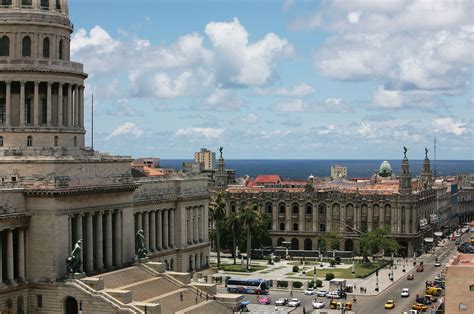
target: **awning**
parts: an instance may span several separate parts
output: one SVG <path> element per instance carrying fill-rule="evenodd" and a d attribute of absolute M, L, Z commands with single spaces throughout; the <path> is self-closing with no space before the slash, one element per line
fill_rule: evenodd
<path fill-rule="evenodd" d="M 424 241 L 430 243 L 434 242 L 434 239 L 430 237 L 426 237 L 428 238 L 424 238 Z"/>
<path fill-rule="evenodd" d="M 443 235 L 443 233 L 441 232 L 434 232 L 434 236 L 438 237 L 442 237 Z"/>

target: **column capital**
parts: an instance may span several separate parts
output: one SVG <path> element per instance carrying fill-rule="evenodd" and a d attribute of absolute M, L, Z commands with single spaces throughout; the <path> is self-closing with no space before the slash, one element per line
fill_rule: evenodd
<path fill-rule="evenodd" d="M 8 80 L 9 81 L 4 81 L 7 86 L 10 85 L 11 85 L 12 81 Z"/>
<path fill-rule="evenodd" d="M 40 81 L 36 81 L 35 79 L 34 84 L 36 86 L 38 85 L 42 82 Z"/>

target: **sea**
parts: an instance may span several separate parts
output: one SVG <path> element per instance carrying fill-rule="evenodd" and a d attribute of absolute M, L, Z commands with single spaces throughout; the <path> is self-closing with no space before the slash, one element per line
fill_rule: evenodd
<path fill-rule="evenodd" d="M 255 177 L 260 174 L 276 174 L 286 179 L 305 180 L 311 175 L 319 177 L 326 177 L 330 176 L 330 169 L 332 165 L 339 165 L 346 166 L 348 170 L 348 177 L 353 178 L 367 178 L 371 176 L 375 170 L 377 172 L 383 160 L 326 160 L 322 159 L 306 160 L 276 160 L 254 159 L 256 160 L 242 159 L 226 159 L 226 168 L 236 170 L 236 176 L 241 177 L 248 175 L 251 177 Z M 436 176 L 445 176 L 469 173 L 474 173 L 474 160 L 436 160 Z M 192 161 L 192 160 L 165 159 L 160 161 L 161 167 L 166 168 L 172 168 L 178 170 L 182 170 L 182 163 Z M 417 176 L 420 172 L 422 168 L 423 160 L 410 160 L 410 169 L 413 176 Z M 400 172 L 401 160 L 388 160 L 393 170 L 397 175 Z M 431 160 L 431 169 L 434 174 L 435 162 Z"/>

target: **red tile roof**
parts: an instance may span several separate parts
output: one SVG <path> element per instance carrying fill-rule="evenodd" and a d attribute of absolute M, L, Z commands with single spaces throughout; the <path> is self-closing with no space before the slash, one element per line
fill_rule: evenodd
<path fill-rule="evenodd" d="M 258 175 L 254 181 L 256 183 L 272 183 L 276 184 L 282 181 L 282 178 L 278 175 Z"/>

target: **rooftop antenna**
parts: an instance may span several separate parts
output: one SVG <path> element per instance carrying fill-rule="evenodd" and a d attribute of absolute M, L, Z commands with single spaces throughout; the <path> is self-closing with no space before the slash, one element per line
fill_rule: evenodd
<path fill-rule="evenodd" d="M 434 137 L 434 178 L 436 179 L 437 172 L 436 155 L 436 137 Z"/>
<path fill-rule="evenodd" d="M 94 148 L 94 95 L 92 94 L 91 112 L 91 145 L 92 151 Z"/>

